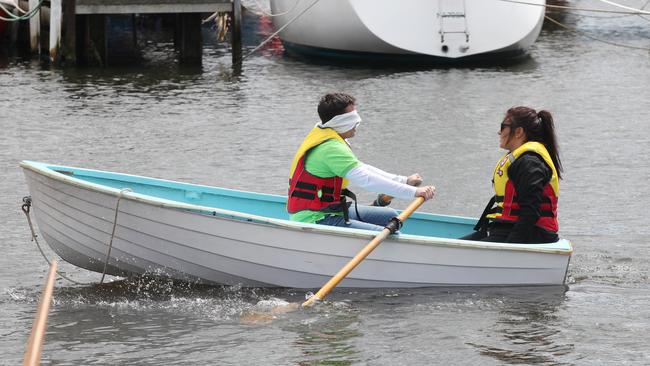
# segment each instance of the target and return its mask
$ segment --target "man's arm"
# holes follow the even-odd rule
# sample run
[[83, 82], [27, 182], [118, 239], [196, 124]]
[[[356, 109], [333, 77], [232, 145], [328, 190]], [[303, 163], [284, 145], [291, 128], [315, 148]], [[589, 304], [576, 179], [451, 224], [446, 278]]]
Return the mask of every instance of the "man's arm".
[[351, 183], [371, 192], [388, 194], [397, 198], [408, 199], [415, 197], [417, 188], [391, 179], [383, 175], [377, 173], [376, 171], [365, 164], [362, 164], [350, 170], [345, 176]]

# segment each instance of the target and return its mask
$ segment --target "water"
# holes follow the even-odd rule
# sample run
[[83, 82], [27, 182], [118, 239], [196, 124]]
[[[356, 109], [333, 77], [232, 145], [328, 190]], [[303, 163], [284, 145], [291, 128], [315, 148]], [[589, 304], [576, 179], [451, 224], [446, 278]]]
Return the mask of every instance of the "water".
[[[476, 217], [489, 197], [491, 168], [500, 155], [496, 131], [506, 109], [517, 104], [549, 109], [556, 118], [565, 171], [560, 202], [560, 233], [575, 243], [567, 288], [447, 289], [335, 291], [325, 304], [309, 310], [279, 314], [270, 322], [244, 320], [263, 305], [301, 301], [304, 291], [203, 287], [149, 278], [83, 287], [58, 279], [44, 351], [44, 363], [63, 365], [94, 364], [268, 364], [272, 365], [363, 364], [380, 365], [403, 364], [574, 364], [650, 364], [646, 338], [650, 323], [650, 246], [647, 210], [649, 206], [650, 102], [650, 57], [648, 52], [612, 47], [555, 27], [546, 27], [525, 61], [514, 65], [459, 68], [410, 67], [398, 68], [326, 65], [283, 57], [276, 43], [247, 59], [240, 76], [231, 73], [228, 46], [210, 41], [205, 46], [203, 68], [180, 68], [173, 59], [171, 39], [163, 38], [147, 44], [143, 66], [102, 69], [47, 69], [30, 60], [5, 59], [1, 70], [0, 167], [4, 173], [0, 211], [2, 254], [0, 261], [0, 364], [19, 364], [48, 267], [30, 238], [19, 200], [28, 193], [18, 162], [25, 159], [116, 171], [277, 194], [285, 192], [288, 164], [296, 147], [317, 118], [315, 108], [319, 95], [334, 89], [356, 95], [364, 122], [352, 142], [361, 160], [403, 175], [418, 172], [438, 187], [438, 197], [423, 207], [425, 211]], [[650, 22], [640, 17], [590, 18], [564, 13], [555, 17], [594, 36], [619, 43], [650, 47]], [[253, 49], [270, 30], [267, 23], [251, 16], [245, 22], [246, 49]], [[77, 280], [98, 283], [100, 275], [61, 264], [66, 273]], [[573, 6], [593, 6], [592, 2], [574, 1]], [[629, 0], [625, 4], [640, 7], [644, 2]]]

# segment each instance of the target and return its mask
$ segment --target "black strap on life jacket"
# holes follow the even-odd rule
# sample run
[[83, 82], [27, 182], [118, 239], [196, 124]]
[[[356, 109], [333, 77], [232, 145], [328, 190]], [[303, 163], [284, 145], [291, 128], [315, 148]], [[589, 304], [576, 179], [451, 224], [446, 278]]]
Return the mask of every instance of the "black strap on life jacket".
[[340, 197], [340, 203], [343, 214], [344, 220], [346, 225], [350, 225], [349, 212], [349, 205], [346, 201], [346, 196], [342, 194]]
[[[487, 215], [494, 213], [497, 210], [493, 206], [498, 198], [497, 196], [493, 196], [489, 201], [484, 210], [480, 218], [474, 228], [475, 231], [487, 231], [488, 224], [489, 220], [488, 221]], [[501, 196], [501, 200], [503, 200], [503, 196]]]
[[[295, 187], [295, 188], [291, 194], [292, 197], [296, 197], [305, 199], [312, 200], [316, 199], [317, 187], [315, 184], [305, 182], [301, 181], [297, 181]], [[324, 186], [320, 188], [323, 195], [318, 199], [323, 202], [334, 202], [335, 198], [333, 196], [334, 191], [335, 191], [334, 187]]]
[[[341, 192], [341, 196], [343, 200], [344, 200], [346, 196], [351, 198], [354, 202], [356, 214], [359, 221], [365, 222], [360, 215], [358, 209], [358, 203], [356, 195], [351, 191], [346, 188], [343, 188]], [[348, 214], [347, 209], [347, 205], [346, 208], [344, 212], [344, 219], [346, 214], [350, 215]], [[349, 224], [349, 216], [347, 220], [346, 218], [346, 224]]]
[[[495, 202], [497, 203], [501, 203], [504, 202], [504, 196], [494, 196], [496, 200]], [[542, 196], [542, 203], [544, 203], [551, 204], [551, 200], [550, 198], [546, 196]], [[513, 202], [517, 202], [517, 197], [516, 194], [513, 198]]]
[[[540, 210], [540, 216], [543, 217], [553, 217], [555, 216], [552, 211], [544, 210]], [[520, 210], [518, 209], [511, 209], [510, 211], [510, 215], [513, 216], [520, 216]], [[503, 213], [503, 208], [499, 207], [497, 207], [495, 211], [495, 213]]]
[[351, 206], [352, 202], [347, 202], [346, 197], [350, 197], [354, 201], [355, 205], [355, 209], [358, 217], [360, 218], [357, 205], [356, 196], [354, 193], [347, 189], [342, 189], [340, 199], [338, 204], [330, 205], [319, 211], [326, 213], [342, 213], [346, 224], [350, 225], [349, 210], [350, 205]]

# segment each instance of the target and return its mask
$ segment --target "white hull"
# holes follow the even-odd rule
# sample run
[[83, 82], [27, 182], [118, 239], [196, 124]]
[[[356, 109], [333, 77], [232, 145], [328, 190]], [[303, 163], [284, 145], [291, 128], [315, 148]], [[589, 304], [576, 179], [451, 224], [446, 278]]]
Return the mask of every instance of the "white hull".
[[[163, 200], [135, 193], [125, 193], [120, 202], [117, 227], [108, 268], [108, 274], [128, 276], [151, 272], [185, 280], [256, 287], [275, 286], [299, 288], [319, 288], [373, 237], [371, 232], [295, 223], [276, 219], [248, 221], [204, 214], [188, 210], [191, 205]], [[423, 237], [412, 235], [399, 235], [384, 242], [339, 285], [345, 287], [399, 287], [452, 286], [563, 285], [571, 252], [571, 245], [564, 240], [554, 244], [535, 245], [497, 244]], [[118, 189], [77, 181], [73, 178], [50, 171], [42, 171], [24, 164], [24, 170], [33, 201], [34, 211], [41, 234], [56, 253], [72, 264], [98, 272], [102, 272], [113, 225]]]
[[[389, 55], [417, 55], [448, 59], [469, 58], [492, 53], [517, 55], [523, 53], [538, 37], [543, 23], [545, 7], [510, 3], [497, 0], [321, 0], [290, 24], [279, 34], [286, 48], [315, 53], [320, 49], [323, 55], [329, 55], [332, 51]], [[302, 11], [313, 4], [315, 0], [271, 0], [271, 9], [274, 14], [289, 13], [272, 18], [277, 29], [289, 22]], [[531, 0], [534, 4], [545, 5], [545, 0]]]

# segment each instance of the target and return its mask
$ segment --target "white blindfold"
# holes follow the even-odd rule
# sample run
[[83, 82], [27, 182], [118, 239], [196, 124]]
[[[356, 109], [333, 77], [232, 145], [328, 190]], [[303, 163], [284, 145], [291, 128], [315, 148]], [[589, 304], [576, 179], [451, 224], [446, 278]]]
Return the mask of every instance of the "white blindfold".
[[357, 126], [362, 120], [356, 110], [346, 113], [338, 115], [326, 122], [317, 124], [318, 127], [323, 128], [330, 128], [334, 129], [338, 133], [344, 133], [351, 130]]

